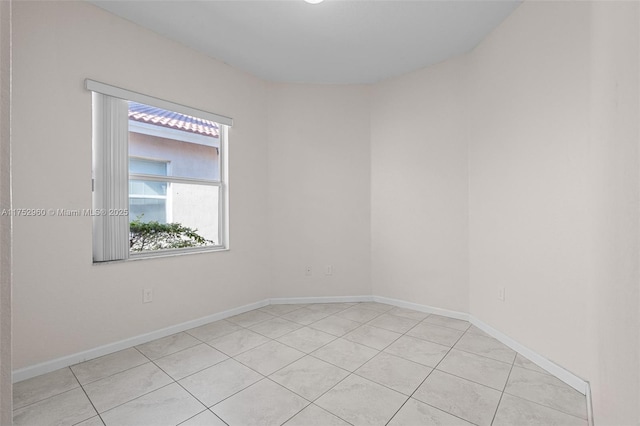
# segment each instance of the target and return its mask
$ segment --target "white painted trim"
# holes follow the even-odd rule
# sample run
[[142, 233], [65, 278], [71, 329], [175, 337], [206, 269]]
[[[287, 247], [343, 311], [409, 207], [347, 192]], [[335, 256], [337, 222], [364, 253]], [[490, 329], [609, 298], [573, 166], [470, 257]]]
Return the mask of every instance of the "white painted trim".
[[82, 362], [135, 346], [160, 338], [223, 319], [249, 311], [263, 307], [269, 304], [269, 299], [260, 301], [193, 320], [112, 343], [38, 364], [13, 371], [12, 376], [13, 383], [14, 383], [47, 373]]
[[588, 425], [590, 426], [594, 426], [593, 409], [592, 400], [591, 387], [589, 382], [587, 380], [586, 395], [585, 393], [587, 404], [587, 409]]
[[228, 117], [187, 106], [146, 95], [136, 92], [92, 80], [86, 78], [84, 87], [88, 90], [117, 98], [127, 100], [129, 100], [188, 115], [212, 121], [229, 126], [233, 126], [233, 120]]
[[286, 298], [273, 298], [269, 299], [270, 304], [303, 304], [326, 303], [343, 303], [366, 302], [373, 301], [373, 296], [337, 296], [333, 297], [308, 297]]
[[414, 310], [431, 314], [435, 314], [445, 316], [451, 318], [469, 321], [470, 315], [466, 313], [462, 312], [444, 309], [405, 301], [378, 296], [373, 296], [373, 300], [380, 303], [384, 303], [400, 307]]
[[527, 358], [540, 367], [579, 392], [586, 395], [588, 386], [588, 382], [582, 379], [578, 376], [532, 350], [503, 333], [495, 329], [477, 318], [470, 316], [470, 322], [478, 328], [490, 335], [520, 354]]

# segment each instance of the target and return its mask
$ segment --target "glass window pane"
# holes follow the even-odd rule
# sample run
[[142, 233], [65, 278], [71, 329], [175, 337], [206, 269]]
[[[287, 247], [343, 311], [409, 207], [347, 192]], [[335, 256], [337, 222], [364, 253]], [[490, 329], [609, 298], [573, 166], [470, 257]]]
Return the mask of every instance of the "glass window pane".
[[[152, 250], [220, 245], [219, 226], [219, 187], [203, 185], [171, 183], [168, 188], [166, 204], [166, 216], [168, 224], [156, 227], [152, 230], [139, 230], [132, 225], [132, 231], [130, 235], [132, 252]], [[131, 197], [131, 220], [136, 219], [135, 214], [142, 211], [141, 204], [149, 210], [149, 201], [159, 201], [161, 200]], [[149, 222], [148, 217], [154, 214], [150, 209], [143, 217], [142, 222]], [[159, 210], [154, 213], [161, 214]], [[146, 235], [141, 234], [148, 231]]]
[[137, 196], [148, 196], [153, 197], [162, 196], [166, 196], [167, 192], [168, 183], [166, 182], [147, 181], [139, 180], [129, 180], [129, 192], [130, 196], [136, 195]]
[[129, 212], [130, 221], [137, 220], [146, 223], [153, 221], [161, 223], [166, 223], [166, 214], [167, 212], [166, 199], [142, 198], [130, 197], [129, 200], [130, 207]]
[[144, 174], [166, 176], [167, 174], [167, 163], [165, 162], [149, 160], [137, 158], [129, 158], [129, 174]]
[[142, 163], [146, 160], [134, 160], [130, 167], [130, 173], [145, 173], [208, 180], [220, 180], [219, 166], [220, 162], [219, 152], [220, 144], [220, 126], [214, 122], [134, 102], [129, 102], [129, 153], [130, 157], [161, 159], [169, 164], [162, 174], [160, 170], [148, 170], [158, 166]]

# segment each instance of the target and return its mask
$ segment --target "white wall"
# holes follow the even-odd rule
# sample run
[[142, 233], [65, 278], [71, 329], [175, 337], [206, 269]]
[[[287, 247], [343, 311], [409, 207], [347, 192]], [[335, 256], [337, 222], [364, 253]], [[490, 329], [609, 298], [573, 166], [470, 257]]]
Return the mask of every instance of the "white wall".
[[640, 70], [639, 66], [640, 6], [637, 2], [601, 3], [595, 2], [592, 7], [591, 84], [590, 144], [592, 148], [594, 204], [591, 209], [594, 215], [594, 263], [593, 310], [589, 312], [594, 331], [593, 340], [597, 357], [597, 368], [589, 376], [593, 382], [593, 391], [597, 409], [595, 419], [597, 423], [611, 425], [640, 424], [640, 352], [638, 332], [640, 328], [638, 236], [640, 229], [638, 221], [640, 183], [638, 151], [640, 116]]
[[[0, 424], [11, 425], [12, 417], [12, 359], [11, 346], [12, 342], [11, 329], [12, 325], [11, 310], [11, 216], [0, 216], [0, 223]], [[10, 21], [12, 1], [1, 1], [0, 6], [0, 209], [11, 208], [10, 179], [10, 79], [10, 61], [11, 57], [10, 46]]]
[[[270, 252], [271, 276], [274, 297], [365, 295], [371, 294], [370, 279], [370, 206], [369, 87], [363, 86], [284, 85], [270, 83], [268, 108], [269, 178], [269, 240], [262, 243]], [[324, 275], [326, 265], [333, 265], [333, 275]], [[304, 268], [308, 265], [313, 267], [312, 276], [306, 276]]]
[[467, 58], [460, 58], [376, 85], [373, 91], [371, 121], [372, 206], [372, 294], [459, 311], [468, 311], [467, 226], [467, 158], [464, 119]]
[[[592, 198], [589, 187], [589, 77], [590, 5], [586, 2], [525, 2], [472, 53], [470, 73], [469, 156], [470, 279], [471, 313], [494, 327], [586, 379], [594, 368], [590, 344], [591, 334], [585, 325], [588, 318], [588, 286], [592, 276], [590, 242], [592, 224], [589, 209]], [[499, 287], [506, 287], [506, 301], [497, 298]]]
[[[269, 296], [267, 253], [267, 150], [264, 132], [267, 125], [266, 83], [83, 2], [19, 2], [13, 6], [13, 187], [15, 207], [83, 209], [91, 207], [91, 94], [82, 88], [85, 77], [235, 118], [230, 135], [230, 169], [231, 251], [93, 266], [91, 259], [91, 217], [16, 218], [14, 225], [14, 370], [263, 299]], [[142, 304], [142, 288], [154, 287], [154, 303]]]
[[[638, 239], [639, 182], [638, 167], [638, 36], [638, 4], [618, 2], [525, 2], [471, 54], [472, 113], [469, 117], [469, 188], [471, 313], [525, 345], [592, 382], [596, 423], [606, 425], [636, 424], [640, 419], [638, 409], [640, 378], [639, 370]], [[498, 288], [506, 287], [506, 302], [497, 300]]]

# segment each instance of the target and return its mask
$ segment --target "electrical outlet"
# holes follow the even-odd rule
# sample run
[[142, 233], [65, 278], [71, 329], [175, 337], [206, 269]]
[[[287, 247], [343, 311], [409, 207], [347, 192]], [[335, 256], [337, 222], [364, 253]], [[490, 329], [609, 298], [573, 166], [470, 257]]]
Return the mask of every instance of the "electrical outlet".
[[325, 275], [333, 275], [333, 266], [331, 265], [327, 265], [325, 268]]
[[311, 276], [313, 271], [312, 270], [312, 266], [306, 266], [305, 271], [305, 275], [307, 276]]
[[151, 288], [147, 288], [143, 290], [143, 303], [149, 303], [153, 301], [153, 291]]
[[498, 299], [504, 302], [505, 300], [505, 287], [501, 287], [499, 290], [498, 295]]

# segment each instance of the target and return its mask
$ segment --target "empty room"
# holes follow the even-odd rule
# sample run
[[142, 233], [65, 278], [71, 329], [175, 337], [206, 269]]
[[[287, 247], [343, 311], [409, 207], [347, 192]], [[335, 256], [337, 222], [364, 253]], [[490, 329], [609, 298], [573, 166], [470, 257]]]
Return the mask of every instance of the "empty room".
[[1, 1], [0, 11], [0, 425], [161, 426], [232, 425], [496, 425], [640, 425], [640, 1], [372, 1], [368, 0], [204, 1]]

